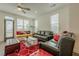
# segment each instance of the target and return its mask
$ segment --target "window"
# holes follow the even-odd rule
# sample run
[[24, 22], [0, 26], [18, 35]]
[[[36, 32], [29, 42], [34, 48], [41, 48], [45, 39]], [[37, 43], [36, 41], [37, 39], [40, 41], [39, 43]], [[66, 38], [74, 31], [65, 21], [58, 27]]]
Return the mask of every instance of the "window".
[[17, 30], [23, 30], [23, 20], [21, 19], [17, 19]]
[[19, 19], [17, 19], [17, 31], [29, 31], [29, 20]]
[[6, 37], [13, 37], [13, 22], [11, 20], [7, 20], [6, 23]]
[[58, 33], [59, 29], [59, 14], [54, 14], [56, 15], [51, 16], [51, 29], [54, 33]]
[[28, 20], [24, 20], [24, 30], [30, 31], [29, 30], [29, 21]]
[[38, 28], [38, 20], [35, 20], [35, 32], [37, 32]]
[[21, 19], [17, 19], [17, 24], [16, 22], [17, 28], [16, 26], [18, 32], [19, 31], [29, 31], [34, 32], [35, 31], [36, 32], [38, 28], [38, 21], [36, 20], [31, 20]]
[[5, 21], [4, 26], [4, 30], [5, 28], [4, 32], [5, 36], [5, 40], [11, 38], [15, 37], [14, 36], [14, 25], [13, 18], [9, 16], [5, 16], [4, 23]]

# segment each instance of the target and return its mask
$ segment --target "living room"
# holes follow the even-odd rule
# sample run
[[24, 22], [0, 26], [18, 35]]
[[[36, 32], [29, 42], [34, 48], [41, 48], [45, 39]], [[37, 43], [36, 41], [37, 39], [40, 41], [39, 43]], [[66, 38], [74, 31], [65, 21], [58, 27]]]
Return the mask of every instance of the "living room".
[[[70, 48], [70, 52], [69, 56], [74, 55], [79, 55], [79, 42], [78, 44], [79, 40], [79, 34], [78, 30], [79, 30], [78, 26], [79, 22], [78, 24], [79, 12], [79, 4], [67, 4], [69, 3], [65, 4], [59, 3], [60, 4], [52, 3], [38, 3], [40, 4], [36, 3], [37, 4], [31, 3], [8, 3], [10, 4], [6, 3], [2, 3], [1, 5], [0, 3], [0, 39], [1, 37], [0, 41], [2, 45], [1, 47], [0, 45], [1, 51], [0, 49], [1, 53], [0, 53], [1, 55], [10, 56], [31, 56], [29, 55], [36, 56], [52, 56], [56, 55], [56, 56], [60, 55], [60, 56], [65, 55], [65, 54], [63, 51], [61, 55], [59, 51], [54, 52], [51, 48], [50, 50], [50, 47], [44, 44], [45, 43], [50, 41], [51, 39], [53, 42], [53, 38], [55, 34], [61, 35], [64, 31], [68, 32], [73, 33], [75, 37], [72, 39], [76, 41], [72, 44], [72, 45], [69, 43], [68, 47], [71, 45], [72, 47]], [[20, 43], [25, 43], [27, 40], [27, 43], [30, 44], [34, 44], [36, 41], [37, 43], [37, 45], [35, 45], [36, 50], [39, 50], [39, 51], [35, 51], [34, 52], [30, 51], [32, 52], [29, 54], [27, 54], [27, 49], [22, 51], [22, 50], [18, 52], [17, 49], [19, 49], [20, 49], [20, 47], [16, 48], [19, 44], [16, 43], [22, 42]], [[46, 34], [47, 36], [42, 35], [44, 36], [41, 36], [36, 34], [41, 34], [38, 32], [41, 32], [43, 34], [47, 33], [45, 32], [49, 32], [51, 33], [49, 37], [48, 34]], [[18, 53], [17, 54], [13, 54], [13, 53], [11, 50], [10, 52], [8, 51], [12, 49], [16, 49], [14, 52]], [[33, 43], [29, 43], [31, 42], [33, 41], [35, 42]], [[39, 52], [41, 50], [43, 52], [39, 53]], [[68, 42], [66, 42], [66, 44], [67, 46]], [[64, 46], [64, 49], [62, 49], [66, 51]], [[66, 52], [66, 57], [68, 55]], [[26, 50], [26, 53], [21, 53], [24, 52], [25, 52]], [[47, 43], [50, 45], [52, 44]], [[44, 49], [48, 49], [49, 50], [46, 50]], [[46, 41], [42, 42], [44, 40]], [[37, 41], [41, 41], [41, 42], [39, 42]], [[29, 51], [30, 48], [28, 48]], [[33, 48], [31, 49], [32, 50], [33, 50]], [[25, 39], [26, 41], [24, 41]], [[16, 46], [15, 44], [16, 44], [17, 44]], [[14, 44], [15, 46], [14, 48]], [[24, 49], [23, 47], [22, 49]], [[52, 54], [51, 52], [52, 50]], [[35, 54], [33, 53], [35, 52]], [[37, 40], [38, 39], [40, 40]], [[43, 44], [45, 45], [42, 45]]]

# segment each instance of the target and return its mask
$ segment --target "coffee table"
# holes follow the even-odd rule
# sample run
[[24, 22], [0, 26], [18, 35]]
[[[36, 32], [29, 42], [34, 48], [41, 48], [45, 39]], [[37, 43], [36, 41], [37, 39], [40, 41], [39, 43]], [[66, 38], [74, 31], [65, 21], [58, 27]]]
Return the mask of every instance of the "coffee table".
[[38, 44], [38, 42], [37, 38], [32, 37], [28, 37], [27, 39], [26, 37], [26, 41], [25, 45], [29, 47], [30, 46]]

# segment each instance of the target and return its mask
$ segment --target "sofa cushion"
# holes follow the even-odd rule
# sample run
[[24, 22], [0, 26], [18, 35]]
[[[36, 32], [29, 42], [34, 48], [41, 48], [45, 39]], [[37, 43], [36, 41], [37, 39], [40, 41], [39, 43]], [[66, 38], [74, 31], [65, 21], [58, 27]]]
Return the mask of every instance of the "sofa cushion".
[[48, 34], [49, 36], [49, 32], [45, 32], [46, 37]]
[[44, 35], [45, 32], [43, 31], [42, 30], [40, 35]]

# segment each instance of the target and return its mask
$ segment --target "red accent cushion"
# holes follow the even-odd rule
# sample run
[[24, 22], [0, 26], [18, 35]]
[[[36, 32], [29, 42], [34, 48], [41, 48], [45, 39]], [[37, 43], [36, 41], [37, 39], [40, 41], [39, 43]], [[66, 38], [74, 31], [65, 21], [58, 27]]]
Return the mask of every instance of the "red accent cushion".
[[16, 31], [16, 35], [25, 34], [25, 32], [21, 31]]
[[53, 38], [54, 40], [58, 42], [60, 35], [56, 34], [55, 34]]

